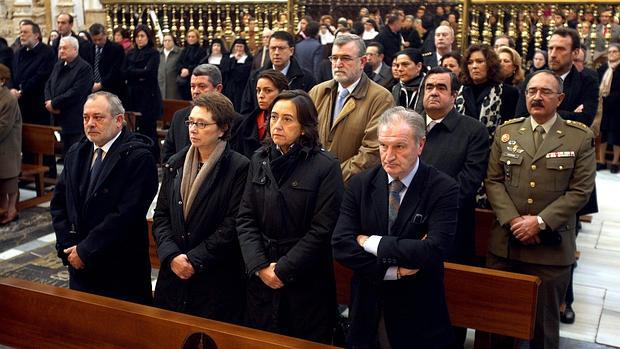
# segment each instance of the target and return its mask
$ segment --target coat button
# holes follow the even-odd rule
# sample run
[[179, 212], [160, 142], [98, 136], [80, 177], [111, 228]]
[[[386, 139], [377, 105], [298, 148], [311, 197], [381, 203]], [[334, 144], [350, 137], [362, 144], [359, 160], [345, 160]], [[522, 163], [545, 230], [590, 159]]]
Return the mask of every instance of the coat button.
[[536, 187], [536, 183], [532, 181], [531, 183], [530, 181], [530, 186], [531, 188], [535, 188]]
[[528, 198], [527, 201], [528, 204], [533, 204], [534, 200], [532, 198]]
[[297, 187], [298, 186], [298, 182], [297, 181], [293, 181], [292, 184], [293, 187]]
[[563, 168], [562, 164], [561, 166], [560, 164], [559, 169], [562, 170]]
[[178, 205], [182, 205], [182, 201], [178, 201]]
[[268, 162], [264, 161], [263, 160], [262, 165], [266, 165], [267, 163]]
[[531, 164], [531, 169], [535, 171], [537, 168], [537, 166], [533, 164], [532, 166]]
[[264, 184], [265, 182], [265, 178], [261, 178], [260, 181], [261, 184]]

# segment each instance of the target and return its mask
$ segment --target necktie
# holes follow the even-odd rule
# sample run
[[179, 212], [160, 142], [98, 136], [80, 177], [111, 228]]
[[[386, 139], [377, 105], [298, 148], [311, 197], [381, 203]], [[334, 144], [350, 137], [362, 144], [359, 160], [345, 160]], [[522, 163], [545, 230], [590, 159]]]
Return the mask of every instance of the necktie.
[[339, 92], [339, 93], [336, 101], [334, 111], [333, 118], [334, 122], [342, 110], [345, 103], [347, 97], [349, 93], [348, 89], [344, 89]]
[[389, 185], [388, 213], [389, 222], [388, 228], [391, 235], [391, 228], [397, 217], [400, 205], [400, 192], [404, 189], [405, 185], [399, 180], [393, 180]]
[[533, 139], [534, 137], [534, 142], [535, 150], [537, 151], [543, 141], [543, 135], [545, 132], [544, 128], [540, 125], [538, 125], [535, 129]]
[[432, 122], [428, 123], [426, 131], [427, 131], [427, 135], [431, 130], [437, 123], [434, 121], [430, 121]]
[[99, 69], [99, 64], [101, 57], [101, 53], [102, 49], [100, 47], [96, 46], [96, 51], [94, 65], [94, 81], [97, 82], [101, 82], [101, 77]]
[[98, 147], [95, 151], [95, 155], [96, 157], [90, 171], [89, 184], [87, 194], [88, 192], [87, 196], [90, 196], [91, 193], [94, 188], [96, 182], [102, 167], [102, 163], [103, 149]]

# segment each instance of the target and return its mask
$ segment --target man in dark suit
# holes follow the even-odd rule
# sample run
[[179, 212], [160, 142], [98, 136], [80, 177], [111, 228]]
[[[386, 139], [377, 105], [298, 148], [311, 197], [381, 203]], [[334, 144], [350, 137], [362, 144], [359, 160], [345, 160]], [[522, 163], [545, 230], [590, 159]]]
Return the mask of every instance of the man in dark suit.
[[146, 213], [157, 191], [158, 181], [155, 160], [149, 150], [152, 142], [147, 137], [129, 132], [123, 127], [124, 108], [117, 96], [101, 91], [89, 96], [83, 108], [83, 126], [86, 137], [67, 153], [62, 174], [56, 186], [50, 208], [57, 240], [56, 245], [58, 255], [69, 269], [69, 285], [71, 289], [149, 305], [152, 300]]
[[[592, 124], [597, 110], [598, 102], [598, 79], [594, 76], [583, 72], [579, 72], [573, 63], [574, 57], [578, 54], [580, 46], [580, 40], [579, 35], [574, 29], [562, 27], [555, 30], [551, 36], [548, 45], [548, 64], [550, 69], [559, 77], [563, 80], [563, 92], [565, 96], [562, 102], [558, 108], [558, 112], [563, 119], [578, 121], [588, 126]], [[529, 81], [529, 78], [524, 81], [521, 89], [515, 115], [518, 116], [527, 116], [525, 87]]]
[[73, 144], [78, 142], [83, 136], [82, 116], [83, 106], [93, 86], [93, 72], [91, 66], [78, 55], [78, 40], [70, 35], [61, 39], [59, 46], [59, 58], [45, 87], [45, 107], [52, 115], [55, 121], [61, 128], [61, 138], [63, 145], [63, 152], [66, 153]]
[[83, 59], [88, 62], [92, 61], [91, 53], [92, 44], [78, 36], [72, 29], [73, 27], [74, 19], [72, 15], [62, 12], [57, 17], [57, 30], [60, 34], [59, 37], [52, 42], [51, 45], [56, 55], [58, 52], [61, 38], [71, 36], [77, 39], [79, 44], [79, 56]]
[[377, 166], [351, 178], [341, 207], [341, 211], [332, 239], [334, 258], [354, 271], [351, 287], [350, 325], [348, 343], [351, 348], [437, 348], [449, 348], [452, 344], [452, 331], [445, 298], [443, 262], [454, 237], [457, 221], [458, 185], [452, 178], [418, 160], [425, 144], [425, 125], [421, 115], [401, 107], [395, 107], [384, 112], [379, 122], [378, 133], [380, 148], [381, 166]]
[[237, 112], [244, 115], [252, 112], [258, 107], [258, 103], [256, 99], [256, 87], [258, 76], [263, 70], [274, 69], [283, 73], [288, 79], [290, 89], [301, 89], [307, 92], [316, 85], [316, 81], [312, 72], [301, 66], [293, 56], [295, 49], [295, 41], [293, 35], [285, 31], [276, 31], [271, 36], [269, 40], [269, 53], [272, 66], [264, 66], [252, 73], [244, 90], [241, 104], [241, 108]]
[[451, 26], [445, 25], [441, 25], [436, 28], [433, 32], [434, 42], [434, 51], [429, 51], [423, 52], [422, 55], [424, 58], [424, 65], [430, 68], [438, 66], [443, 56], [452, 50], [452, 46], [455, 38], [454, 31]]
[[41, 42], [41, 33], [40, 28], [37, 24], [30, 20], [23, 20], [20, 27], [20, 41], [22, 46], [16, 53], [13, 64], [13, 77], [10, 84], [11, 92], [18, 100], [24, 123], [32, 123], [44, 125], [51, 125], [50, 113], [45, 108], [44, 92], [45, 86], [54, 66], [56, 59], [54, 52], [50, 47]]
[[253, 56], [252, 71], [254, 71], [265, 66], [270, 66], [271, 62], [269, 56], [269, 39], [274, 32], [268, 28], [265, 28], [261, 35], [261, 39], [262, 45], [257, 48]]
[[384, 61], [384, 50], [381, 43], [373, 41], [368, 44], [366, 49], [367, 65], [370, 71], [366, 73], [370, 78], [378, 84], [388, 89], [391, 89], [391, 84], [393, 80], [391, 69]]
[[323, 47], [318, 39], [319, 26], [318, 22], [310, 21], [307, 25], [304, 31], [305, 39], [295, 44], [295, 51], [294, 56], [301, 67], [305, 67], [313, 73], [315, 77], [318, 75], [320, 68], [320, 64], [323, 58]]
[[[185, 124], [193, 107], [189, 106], [175, 112], [170, 127], [167, 132], [162, 151], [162, 159], [164, 163], [173, 155], [181, 150], [190, 144], [188, 127]], [[222, 82], [222, 76], [220, 71], [216, 66], [209, 64], [201, 64], [193, 70], [190, 82], [190, 90], [193, 101], [202, 94], [214, 91], [221, 92], [223, 87]]]
[[387, 23], [376, 37], [374, 40], [382, 44], [384, 48], [384, 60], [388, 66], [391, 66], [392, 62], [395, 58], [395, 54], [401, 50], [403, 39], [400, 33], [402, 25], [402, 19], [396, 14], [392, 14], [387, 16]]
[[115, 94], [121, 99], [125, 98], [126, 87], [121, 73], [121, 69], [125, 55], [123, 48], [119, 45], [107, 39], [106, 29], [101, 23], [94, 23], [89, 29], [93, 42], [90, 57], [93, 60], [89, 62], [93, 68], [94, 83], [92, 87], [92, 92], [105, 91]]

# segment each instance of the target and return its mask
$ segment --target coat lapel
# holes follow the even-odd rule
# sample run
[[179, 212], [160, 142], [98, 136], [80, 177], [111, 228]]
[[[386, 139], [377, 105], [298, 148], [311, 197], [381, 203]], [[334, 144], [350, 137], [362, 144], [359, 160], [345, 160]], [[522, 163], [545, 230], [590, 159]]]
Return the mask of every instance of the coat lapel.
[[403, 234], [401, 228], [417, 210], [422, 198], [422, 196], [426, 189], [426, 185], [428, 174], [428, 167], [420, 161], [418, 170], [413, 179], [401, 203], [397, 217], [392, 228], [395, 233], [391, 235], [397, 235], [399, 236]]
[[375, 204], [371, 205], [374, 209], [376, 218], [379, 223], [380, 229], [380, 235], [385, 236], [389, 235], [388, 230], [388, 181], [386, 172], [381, 167], [377, 172], [372, 183], [373, 189], [371, 197], [376, 200]]
[[[103, 160], [102, 168], [91, 194], [97, 192], [100, 187], [106, 180], [109, 175], [116, 165], [116, 163], [120, 160], [121, 154], [118, 150], [123, 142], [127, 131], [123, 128], [121, 135], [116, 139], [106, 155]], [[90, 197], [85, 199], [90, 200]]]

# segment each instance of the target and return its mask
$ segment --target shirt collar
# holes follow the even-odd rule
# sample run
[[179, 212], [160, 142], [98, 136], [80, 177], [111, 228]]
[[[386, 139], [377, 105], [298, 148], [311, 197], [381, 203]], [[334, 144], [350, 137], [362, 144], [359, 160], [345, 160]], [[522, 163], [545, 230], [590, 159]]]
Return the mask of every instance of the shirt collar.
[[[355, 89], [361, 80], [361, 75], [360, 78], [356, 81], [346, 88], [349, 92], [349, 94], [352, 94]], [[344, 88], [339, 82], [338, 84], [338, 91], [337, 89], [338, 95]]]
[[[543, 124], [541, 125], [545, 131], [546, 134], [548, 134], [552, 126], [553, 126], [557, 119], [557, 112], [552, 118]], [[530, 117], [531, 124], [532, 130], [536, 130], [535, 129], [539, 124], [535, 121], [533, 117]]]
[[[408, 189], [419, 167], [420, 160], [418, 156], [416, 163], [414, 167], [410, 172], [409, 174], [399, 180], [405, 185], [405, 187]], [[395, 180], [395, 179], [388, 174], [388, 184]]]
[[[280, 72], [286, 76], [291, 65], [291, 62], [290, 59], [288, 63]], [[278, 70], [277, 69], [274, 65], [273, 68], [274, 70]]]
[[426, 115], [426, 126], [427, 126], [432, 122], [434, 121], [437, 124], [441, 123], [446, 117], [445, 115], [444, 117], [437, 119], [432, 119], [430, 116]]
[[559, 77], [562, 79], [562, 83], [563, 82], [565, 81], [568, 74], [572, 71], [572, 66], [571, 69], [569, 71]]
[[[106, 154], [108, 153], [110, 148], [120, 135], [121, 133], [121, 131], [119, 131], [117, 135], [101, 147], [99, 147], [103, 150], [104, 154]], [[93, 142], [93, 152], [96, 151], [97, 147], [98, 148]]]
[[372, 71], [376, 74], [380, 74], [381, 68], [382, 70], [383, 62], [380, 62], [377, 68], [378, 69], [376, 69]]

